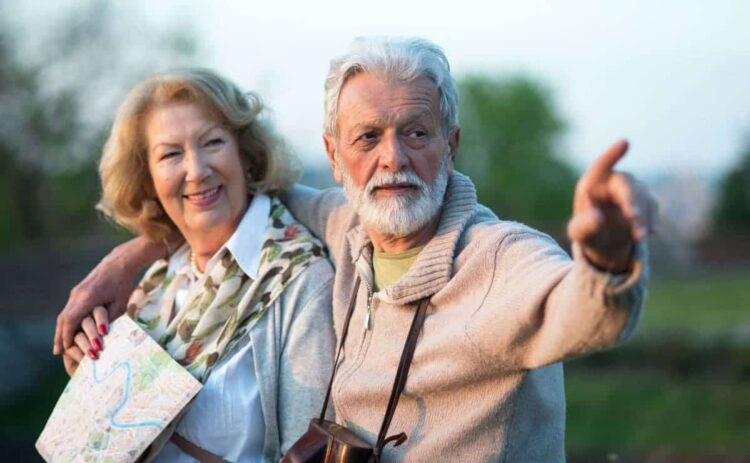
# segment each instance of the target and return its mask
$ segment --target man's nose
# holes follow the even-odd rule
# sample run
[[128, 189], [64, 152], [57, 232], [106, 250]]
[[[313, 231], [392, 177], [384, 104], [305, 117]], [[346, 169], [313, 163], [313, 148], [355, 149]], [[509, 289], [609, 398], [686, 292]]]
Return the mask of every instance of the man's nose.
[[407, 162], [407, 157], [406, 152], [398, 134], [393, 133], [384, 135], [381, 145], [381, 149], [379, 155], [379, 164], [382, 169], [397, 172], [403, 170]]
[[206, 179], [210, 175], [211, 169], [208, 163], [206, 162], [205, 153], [202, 153], [200, 149], [190, 149], [187, 156], [185, 157], [186, 167], [186, 181], [191, 182], [199, 183]]

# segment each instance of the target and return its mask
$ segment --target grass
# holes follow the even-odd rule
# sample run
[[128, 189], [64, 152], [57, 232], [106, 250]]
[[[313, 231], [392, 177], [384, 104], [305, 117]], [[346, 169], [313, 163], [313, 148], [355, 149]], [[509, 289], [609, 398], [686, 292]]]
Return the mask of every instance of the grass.
[[682, 331], [699, 332], [710, 334], [725, 332], [739, 326], [745, 326], [750, 332], [750, 271], [728, 274], [709, 275], [698, 278], [666, 279], [654, 279], [649, 286], [649, 293], [640, 328], [643, 337], [665, 331], [678, 332]]
[[625, 375], [574, 375], [568, 374], [566, 378], [567, 408], [567, 445], [569, 450], [634, 451], [665, 449], [684, 451], [714, 451], [744, 453], [750, 451], [750, 386], [746, 383], [707, 381], [673, 381], [644, 377], [638, 378]]
[[[642, 453], [660, 449], [669, 452], [715, 452], [726, 455], [750, 453], [750, 384], [744, 371], [747, 348], [734, 344], [737, 337], [727, 335], [740, 333], [745, 347], [750, 341], [750, 269], [743, 272], [714, 274], [691, 278], [653, 279], [649, 287], [649, 295], [635, 342], [619, 349], [577, 361], [570, 365], [566, 372], [567, 417], [567, 444], [569, 452]], [[695, 343], [698, 337], [710, 339], [710, 343]], [[629, 361], [617, 363], [615, 358], [628, 357]]]

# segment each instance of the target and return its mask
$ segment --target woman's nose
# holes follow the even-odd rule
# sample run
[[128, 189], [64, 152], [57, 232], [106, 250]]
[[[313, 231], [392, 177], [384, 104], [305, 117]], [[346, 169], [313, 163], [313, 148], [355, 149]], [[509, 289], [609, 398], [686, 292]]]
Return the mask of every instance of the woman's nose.
[[209, 176], [211, 172], [210, 166], [206, 161], [204, 154], [199, 150], [191, 150], [185, 158], [186, 162], [186, 180], [189, 182], [201, 182]]

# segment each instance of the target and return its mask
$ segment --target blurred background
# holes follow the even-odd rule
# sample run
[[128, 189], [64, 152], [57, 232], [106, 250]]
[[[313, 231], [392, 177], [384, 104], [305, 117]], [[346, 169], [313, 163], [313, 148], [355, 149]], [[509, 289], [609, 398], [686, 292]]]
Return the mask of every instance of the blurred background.
[[0, 285], [0, 354], [6, 365], [0, 385], [0, 461], [38, 461], [33, 445], [67, 379], [60, 360], [51, 356], [55, 317], [67, 300], [68, 292], [113, 245], [129, 237], [94, 213], [99, 191], [96, 163], [116, 107], [129, 88], [148, 73], [182, 65], [210, 66], [263, 96], [281, 133], [306, 165], [305, 184], [332, 185], [321, 142], [323, 81], [329, 61], [359, 35], [420, 35], [444, 47], [460, 86], [462, 137], [457, 167], [475, 180], [481, 200], [501, 217], [529, 223], [555, 236], [564, 246], [574, 181], [595, 156], [620, 137], [631, 140], [631, 151], [620, 166], [647, 182], [661, 202], [661, 228], [650, 244], [654, 281], [637, 337], [622, 347], [566, 364], [568, 460], [574, 462], [750, 462], [750, 27], [750, 3], [741, 1], [570, 2], [483, 2], [468, 0], [453, 4], [385, 0], [356, 6], [349, 2], [111, 1], [82, 0], [59, 2], [0, 0]]

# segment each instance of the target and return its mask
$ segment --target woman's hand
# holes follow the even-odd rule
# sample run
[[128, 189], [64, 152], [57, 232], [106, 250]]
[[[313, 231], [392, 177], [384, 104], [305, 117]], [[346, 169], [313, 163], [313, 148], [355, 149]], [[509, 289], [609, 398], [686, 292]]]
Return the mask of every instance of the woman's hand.
[[103, 336], [107, 334], [107, 327], [109, 323], [107, 310], [103, 306], [98, 306], [93, 310], [93, 315], [83, 319], [81, 323], [81, 329], [74, 336], [74, 344], [64, 351], [63, 360], [66, 371], [71, 377], [85, 354], [95, 361], [99, 358], [99, 354], [104, 348]]

